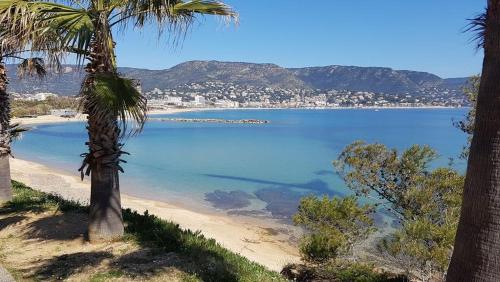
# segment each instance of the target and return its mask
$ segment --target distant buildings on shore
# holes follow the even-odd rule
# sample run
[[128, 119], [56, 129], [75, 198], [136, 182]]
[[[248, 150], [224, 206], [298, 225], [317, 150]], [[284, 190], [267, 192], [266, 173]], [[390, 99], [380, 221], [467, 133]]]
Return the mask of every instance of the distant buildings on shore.
[[424, 93], [419, 92], [395, 94], [342, 90], [323, 90], [289, 89], [265, 87], [251, 87], [219, 82], [207, 82], [203, 83], [192, 83], [171, 89], [154, 89], [145, 93], [150, 107], [154, 109], [160, 109], [172, 107], [202, 108], [206, 107], [229, 108], [312, 108], [369, 107], [461, 107], [469, 104], [461, 91], [454, 91], [438, 89], [432, 89]]
[[58, 95], [53, 93], [45, 93], [27, 94], [11, 93], [11, 96], [16, 100], [35, 101], [43, 101], [49, 98], [50, 97], [58, 97]]
[[[154, 89], [144, 93], [148, 100], [148, 106], [152, 109], [164, 109], [176, 107], [197, 108], [208, 108], [212, 107], [219, 108], [334, 108], [351, 107], [355, 108], [386, 107], [457, 107], [468, 106], [468, 102], [464, 94], [460, 91], [436, 89], [428, 90], [424, 93], [417, 92], [411, 93], [376, 93], [363, 91], [335, 90], [291, 89], [265, 87], [242, 86], [230, 83], [216, 82], [206, 82], [202, 83], [192, 83], [171, 89]], [[58, 97], [52, 93], [19, 94], [13, 92], [12, 96], [15, 100], [38, 101], [43, 101], [51, 97]]]

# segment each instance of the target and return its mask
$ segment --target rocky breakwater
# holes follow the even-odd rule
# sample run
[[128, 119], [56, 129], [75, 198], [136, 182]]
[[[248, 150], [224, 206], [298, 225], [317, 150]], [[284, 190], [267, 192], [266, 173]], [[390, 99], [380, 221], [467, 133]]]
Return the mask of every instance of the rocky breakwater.
[[267, 120], [247, 119], [232, 120], [224, 119], [213, 119], [191, 118], [150, 118], [149, 120], [155, 121], [166, 122], [177, 122], [198, 123], [215, 123], [236, 124], [264, 124], [271, 123]]

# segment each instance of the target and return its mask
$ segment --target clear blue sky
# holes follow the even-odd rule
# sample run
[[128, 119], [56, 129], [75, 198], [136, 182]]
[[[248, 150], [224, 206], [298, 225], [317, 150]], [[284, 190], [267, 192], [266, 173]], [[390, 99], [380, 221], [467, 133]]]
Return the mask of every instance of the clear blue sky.
[[286, 67], [295, 67], [333, 65], [384, 66], [393, 68], [426, 71], [445, 77], [469, 76], [481, 71], [482, 51], [476, 52], [470, 33], [463, 33], [467, 20], [481, 12], [486, 4], [486, 0], [422, 0], [418, 1], [398, 0], [318, 0], [314, 1], [296, 0], [224, 0], [240, 13], [240, 26], [226, 26], [221, 21], [208, 16], [200, 17], [186, 37], [181, 46], [174, 47], [165, 40], [158, 41], [154, 28], [148, 26], [144, 31], [130, 30], [116, 34], [118, 62], [120, 66], [136, 67], [154, 69], [165, 69], [188, 60], [211, 60], [273, 63]]

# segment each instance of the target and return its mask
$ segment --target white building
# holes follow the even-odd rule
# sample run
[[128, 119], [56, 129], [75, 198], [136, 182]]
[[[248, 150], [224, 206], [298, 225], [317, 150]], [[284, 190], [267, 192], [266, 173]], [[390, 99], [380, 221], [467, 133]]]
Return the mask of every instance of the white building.
[[166, 100], [167, 100], [167, 104], [179, 106], [182, 106], [182, 97], [174, 97], [168, 96]]
[[167, 101], [162, 99], [149, 99], [147, 102], [148, 107], [154, 109], [163, 109], [167, 107]]
[[215, 107], [222, 108], [238, 108], [239, 106], [239, 102], [232, 101], [228, 100], [219, 100], [214, 103]]
[[200, 107], [204, 107], [206, 103], [206, 101], [205, 97], [197, 95], [196, 97], [195, 95], [195, 100], [194, 102], [195, 106]]
[[161, 89], [155, 88], [150, 92], [154, 95], [158, 95], [163, 94], [163, 91], [159, 90]]
[[38, 93], [34, 95], [34, 99], [38, 101], [43, 101], [50, 97], [58, 97], [58, 95], [53, 93]]

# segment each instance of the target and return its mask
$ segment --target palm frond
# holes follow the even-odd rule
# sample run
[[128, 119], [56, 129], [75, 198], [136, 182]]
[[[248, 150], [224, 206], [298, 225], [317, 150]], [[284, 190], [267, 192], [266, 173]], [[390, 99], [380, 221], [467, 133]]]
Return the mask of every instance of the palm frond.
[[486, 19], [487, 11], [485, 11], [485, 12], [471, 19], [469, 19], [469, 23], [465, 29], [465, 32], [472, 32], [473, 34], [472, 39], [471, 37], [471, 42], [476, 42], [476, 49], [480, 49], [484, 47], [484, 42], [486, 27]]
[[15, 141], [20, 140], [22, 137], [22, 133], [23, 133], [30, 130], [29, 128], [21, 126], [19, 123], [13, 123], [15, 124], [10, 124], [8, 131], [8, 133], [10, 140], [11, 143]]
[[[0, 30], [2, 54], [13, 54], [26, 53], [26, 49], [30, 51], [32, 57], [37, 57], [42, 56], [46, 58], [45, 63], [47, 66], [55, 69], [60, 69], [62, 59], [73, 49], [88, 49], [91, 35], [88, 31], [92, 29], [88, 16], [84, 9], [76, 9], [64, 5], [48, 2], [40, 2], [29, 0], [0, 0]], [[85, 52], [78, 52], [77, 55], [79, 62], [83, 61]]]
[[221, 16], [228, 20], [238, 21], [238, 14], [230, 7], [222, 2], [214, 1], [194, 0], [185, 2], [178, 0], [115, 0], [114, 5], [121, 11], [116, 15], [120, 18], [111, 24], [121, 24], [124, 28], [130, 23], [139, 28], [149, 23], [154, 23], [158, 28], [159, 36], [166, 30], [175, 35], [185, 34], [189, 27], [193, 22], [197, 14], [208, 14]]
[[[30, 44], [29, 49], [36, 52], [42, 52], [48, 56], [50, 63], [54, 62], [58, 63], [65, 52], [72, 48], [75, 49], [88, 51], [94, 28], [91, 19], [91, 15], [87, 10], [50, 2], [42, 2], [27, 0], [0, 0], [0, 23], [10, 35], [9, 39], [14, 39], [23, 43], [19, 45], [25, 45]], [[84, 56], [77, 54], [79, 61], [83, 61]]]
[[221, 2], [217, 1], [195, 0], [185, 2], [180, 2], [174, 5], [170, 13], [174, 16], [184, 14], [190, 14], [194, 13], [199, 14], [206, 14], [222, 16], [226, 17], [230, 20], [238, 21], [238, 15], [231, 7]]
[[18, 66], [17, 69], [17, 73], [20, 78], [22, 78], [27, 75], [31, 76], [36, 75], [41, 78], [45, 77], [46, 73], [47, 73], [45, 68], [44, 61], [42, 58], [35, 57], [33, 58], [24, 59]]
[[135, 134], [141, 131], [147, 119], [147, 101], [137, 88], [138, 84], [135, 80], [121, 77], [116, 74], [88, 74], [84, 81], [81, 92], [82, 98], [80, 108], [88, 114], [98, 118], [111, 112], [119, 119], [122, 129], [122, 134], [126, 134], [127, 130], [127, 125], [129, 121], [133, 123], [134, 128], [130, 133]]
[[26, 8], [26, 2], [18, 0], [0, 0], [0, 25], [1, 47], [2, 55], [16, 52], [23, 48], [27, 43], [27, 38], [31, 31], [30, 27], [33, 21]]
[[37, 9], [39, 11], [41, 24], [40, 33], [41, 36], [51, 36], [57, 43], [58, 47], [57, 49], [66, 51], [73, 50], [81, 50], [77, 53], [78, 60], [81, 64], [85, 58], [83, 54], [88, 53], [94, 31], [94, 27], [92, 21], [92, 16], [90, 12], [84, 9], [78, 9], [60, 4], [54, 3], [35, 2], [33, 5], [33, 9]]

